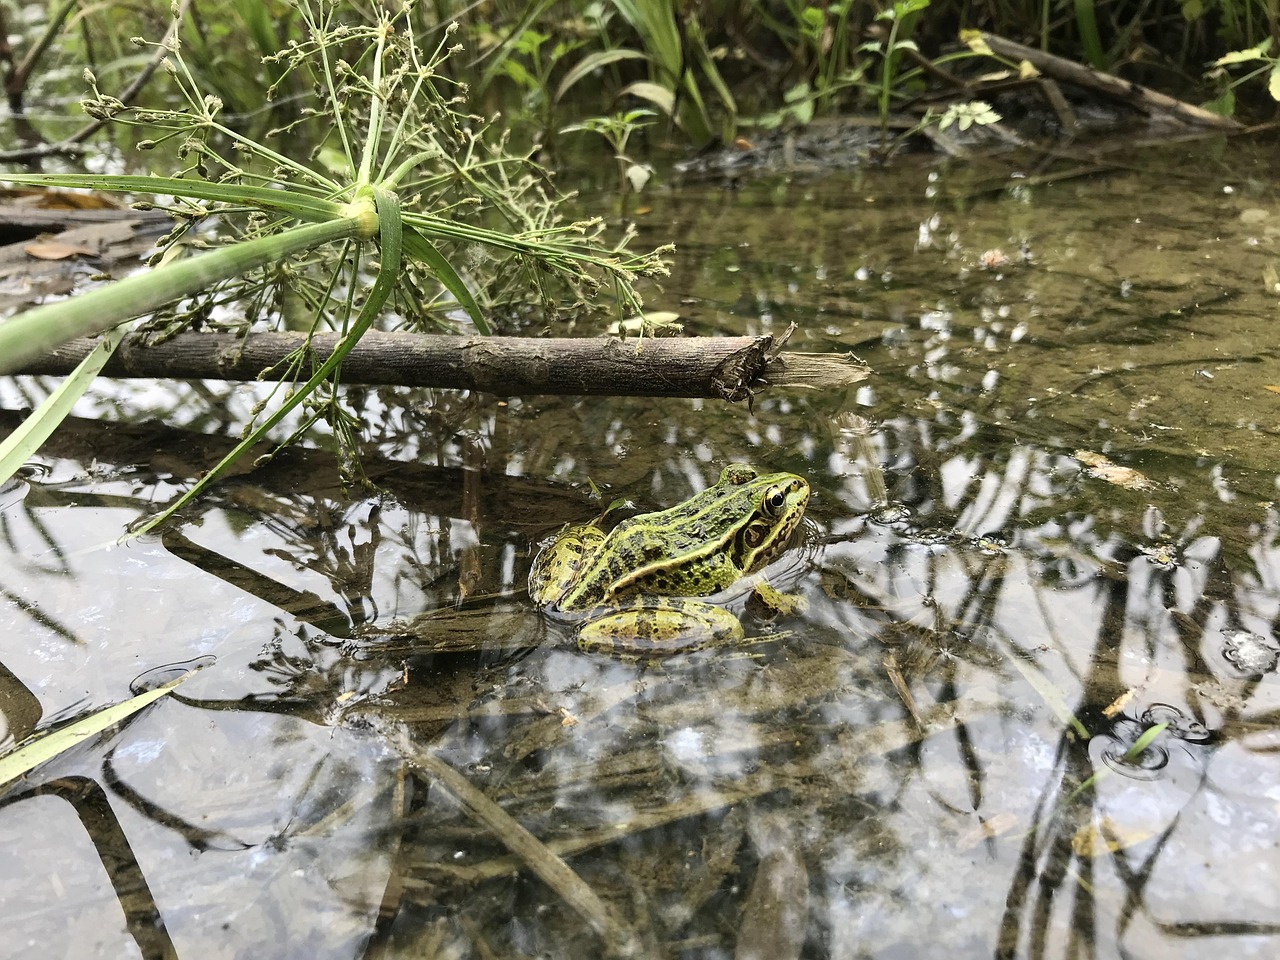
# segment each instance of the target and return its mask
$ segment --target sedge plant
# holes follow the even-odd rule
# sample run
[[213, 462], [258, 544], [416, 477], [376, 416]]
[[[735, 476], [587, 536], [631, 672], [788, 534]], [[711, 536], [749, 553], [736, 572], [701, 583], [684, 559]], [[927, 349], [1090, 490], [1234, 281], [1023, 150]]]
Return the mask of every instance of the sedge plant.
[[[432, 47], [422, 47], [412, 28], [412, 1], [393, 14], [378, 4], [358, 24], [339, 23], [333, 0], [298, 0], [304, 38], [273, 57], [277, 73], [320, 91], [290, 128], [275, 135], [300, 140], [301, 123], [322, 123], [307, 162], [246, 135], [222, 120], [219, 98], [202, 93], [185, 61], [179, 30], [166, 43], [165, 64], [183, 104], [175, 109], [133, 109], [101, 91], [86, 71], [93, 95], [83, 103], [88, 114], [138, 129], [140, 150], [172, 150], [184, 167], [169, 176], [54, 174], [5, 175], [9, 182], [154, 195], [176, 220], [154, 267], [55, 303], [45, 304], [0, 323], [0, 374], [16, 372], [31, 360], [74, 338], [98, 335], [145, 314], [147, 328], [167, 336], [195, 321], [224, 317], [231, 302], [250, 305], [250, 323], [304, 323], [309, 330], [336, 329], [344, 335], [334, 353], [315, 365], [304, 350], [289, 361], [300, 384], [278, 386], [233, 452], [181, 497], [135, 532], [149, 530], [170, 517], [301, 406], [305, 427], [327, 415], [340, 437], [342, 416], [332, 399], [342, 360], [363, 334], [386, 316], [405, 326], [422, 326], [436, 309], [468, 318], [480, 334], [491, 332], [485, 307], [512, 285], [538, 292], [544, 306], [581, 305], [607, 290], [621, 317], [639, 312], [636, 278], [664, 273], [663, 250], [636, 255], [606, 241], [602, 220], [561, 222], [558, 198], [545, 192], [545, 175], [525, 157], [509, 153], [504, 139], [491, 142], [486, 121], [463, 112], [465, 90], [442, 78], [441, 64], [458, 49], [450, 46], [451, 26]], [[44, 434], [70, 408], [65, 394], [57, 405], [34, 413]], [[29, 443], [0, 456], [0, 479], [16, 470]], [[483, 272], [494, 281], [484, 290], [463, 279]], [[202, 229], [216, 218], [216, 236]]]

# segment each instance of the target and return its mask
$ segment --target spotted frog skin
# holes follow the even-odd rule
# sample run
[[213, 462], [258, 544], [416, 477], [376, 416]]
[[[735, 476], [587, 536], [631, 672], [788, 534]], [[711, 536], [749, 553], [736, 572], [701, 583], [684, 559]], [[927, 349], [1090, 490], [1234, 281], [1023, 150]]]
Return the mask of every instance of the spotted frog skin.
[[[741, 641], [742, 623], [728, 610], [696, 598], [711, 596], [765, 567], [782, 552], [804, 513], [810, 490], [806, 479], [791, 473], [760, 474], [748, 464], [732, 464], [724, 469], [716, 485], [669, 509], [631, 517], [607, 534], [594, 523], [571, 525], [543, 546], [530, 571], [529, 590], [532, 602], [557, 619], [578, 621], [577, 636], [580, 648], [650, 659]], [[762, 582], [753, 587], [754, 600], [782, 614], [801, 608], [802, 600], [782, 594]]]

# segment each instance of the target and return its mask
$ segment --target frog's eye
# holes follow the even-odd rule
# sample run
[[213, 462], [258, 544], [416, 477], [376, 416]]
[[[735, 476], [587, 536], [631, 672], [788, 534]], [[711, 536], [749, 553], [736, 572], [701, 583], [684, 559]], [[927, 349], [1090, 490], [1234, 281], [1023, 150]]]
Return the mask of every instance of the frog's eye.
[[776, 486], [769, 489], [762, 502], [763, 513], [770, 518], [775, 518], [780, 515], [786, 502], [785, 490], [780, 486]]

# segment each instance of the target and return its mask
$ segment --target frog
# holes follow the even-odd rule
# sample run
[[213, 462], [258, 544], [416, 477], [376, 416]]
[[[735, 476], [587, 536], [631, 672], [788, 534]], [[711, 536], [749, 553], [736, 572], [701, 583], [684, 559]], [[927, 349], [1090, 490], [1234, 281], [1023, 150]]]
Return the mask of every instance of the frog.
[[529, 572], [529, 597], [550, 618], [575, 623], [578, 649], [637, 659], [653, 659], [743, 642], [743, 625], [733, 612], [706, 599], [752, 576], [750, 605], [780, 615], [802, 611], [804, 599], [782, 593], [757, 574], [783, 553], [803, 516], [811, 491], [805, 478], [789, 472], [761, 473], [749, 464], [733, 463], [723, 469], [717, 483], [674, 507], [633, 516], [606, 533], [598, 521], [571, 524], [543, 544]]

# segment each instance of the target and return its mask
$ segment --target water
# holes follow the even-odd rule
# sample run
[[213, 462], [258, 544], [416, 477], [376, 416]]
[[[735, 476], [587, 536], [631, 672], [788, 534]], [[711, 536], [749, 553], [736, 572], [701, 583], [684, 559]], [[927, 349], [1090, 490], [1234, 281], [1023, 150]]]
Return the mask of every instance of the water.
[[[212, 654], [217, 662], [135, 719], [44, 766], [0, 798], [5, 955], [330, 957], [603, 955], [602, 938], [631, 937], [643, 956], [719, 957], [1274, 956], [1277, 878], [1276, 639], [1280, 576], [1275, 499], [1280, 372], [1273, 354], [1280, 207], [1269, 145], [1209, 143], [1138, 155], [1109, 176], [999, 189], [969, 170], [908, 165], [815, 178], [658, 190], [641, 222], [645, 240], [676, 240], [681, 260], [652, 307], [680, 311], [692, 333], [778, 334], [796, 322], [795, 350], [856, 352], [875, 374], [842, 395], [763, 392], [751, 406], [680, 400], [493, 398], [395, 390], [359, 390], [371, 491], [345, 485], [325, 450], [297, 448], [227, 479], [161, 538], [108, 549], [127, 524], [159, 507], [230, 448], [253, 393], [242, 385], [104, 385], [0, 500], [1, 710], [10, 739], [127, 698], [140, 673]], [[753, 645], [647, 666], [579, 652], [553, 638], [519, 595], [535, 543], [565, 522], [594, 516], [588, 481], [645, 509], [672, 505], [706, 486], [732, 460], [803, 474], [814, 487], [807, 540], [791, 571], [809, 611], [771, 625], [747, 615]], [[443, 761], [542, 842], [519, 857], [517, 834], [438, 770]], [[596, 899], [576, 907], [541, 879], [560, 854]], [[39, 399], [50, 385], [26, 379], [0, 385], [9, 410]], [[411, 644], [368, 631], [435, 610]]]

